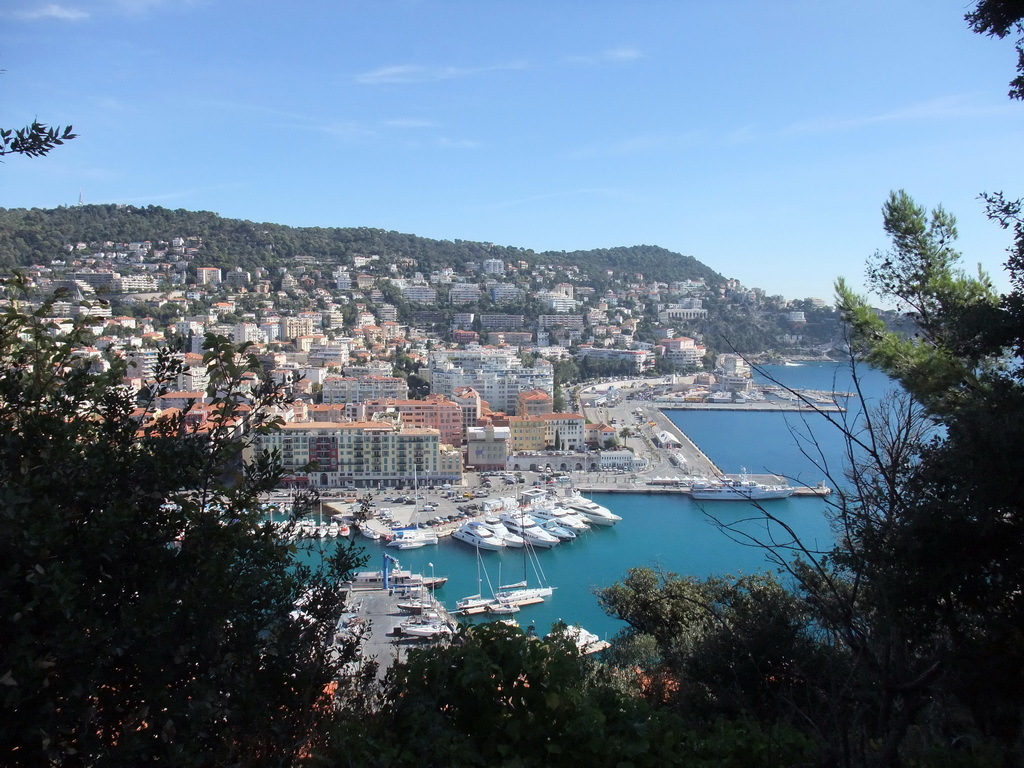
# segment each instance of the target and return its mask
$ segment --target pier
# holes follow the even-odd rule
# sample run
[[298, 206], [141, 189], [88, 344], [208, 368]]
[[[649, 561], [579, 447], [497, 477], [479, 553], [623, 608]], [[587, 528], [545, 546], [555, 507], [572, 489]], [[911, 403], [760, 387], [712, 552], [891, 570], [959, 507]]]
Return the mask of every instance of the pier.
[[[433, 642], [447, 642], [458, 624], [434, 594], [434, 590], [425, 586], [429, 577], [398, 570], [397, 562], [390, 566], [385, 558], [382, 570], [358, 573], [347, 586], [346, 603], [348, 611], [339, 622], [337, 630], [339, 637], [350, 635], [360, 638], [362, 643], [362, 659], [374, 659], [378, 664], [378, 677], [382, 678], [391, 665], [401, 659], [403, 650]], [[392, 567], [399, 576], [394, 584], [383, 574]]]
[[[737, 475], [727, 475], [665, 414], [665, 410], [792, 411], [842, 411], [841, 407], [832, 402], [809, 405], [801, 400], [764, 403], [685, 403], [675, 398], [629, 399], [628, 394], [636, 388], [636, 381], [603, 385], [614, 390], [622, 397], [613, 405], [603, 405], [580, 409], [589, 420], [612, 425], [618, 430], [628, 429], [631, 434], [621, 440], [624, 446], [649, 462], [645, 472], [620, 475], [584, 472], [573, 478], [575, 487], [582, 492], [673, 494], [686, 494], [690, 489], [675, 483], [658, 484], [655, 479], [663, 477], [672, 478], [682, 475], [689, 480], [742, 479]], [[685, 466], [678, 466], [671, 461], [669, 452], [656, 437], [664, 432], [670, 435], [680, 446], [672, 452], [685, 461]], [[828, 496], [832, 490], [823, 485], [795, 487], [793, 497]], [[751, 475], [745, 478], [766, 485], [786, 484], [786, 478], [773, 475]], [[818, 399], [824, 399], [824, 393], [816, 393]]]

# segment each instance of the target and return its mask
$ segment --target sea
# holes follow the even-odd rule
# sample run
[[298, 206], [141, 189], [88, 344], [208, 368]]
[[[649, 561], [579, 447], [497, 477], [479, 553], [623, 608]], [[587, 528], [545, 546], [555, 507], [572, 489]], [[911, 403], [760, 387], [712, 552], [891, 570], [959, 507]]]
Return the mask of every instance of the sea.
[[[541, 578], [556, 591], [543, 603], [525, 607], [515, 616], [521, 627], [543, 635], [558, 621], [577, 625], [608, 640], [626, 626], [602, 611], [595, 593], [625, 578], [630, 568], [649, 567], [684, 576], [738, 575], [779, 568], [754, 541], [785, 537], [779, 529], [771, 530], [760, 513], [745, 501], [696, 502], [681, 494], [593, 493], [591, 497], [624, 519], [613, 527], [595, 527], [574, 540], [537, 553], [535, 564], [525, 560], [523, 550], [481, 553], [479, 559], [473, 547], [448, 537], [435, 546], [399, 552], [364, 539], [369, 569], [380, 569], [385, 552], [397, 556], [403, 568], [449, 578], [435, 596], [453, 611], [456, 600], [504, 584], [527, 579], [533, 587]], [[824, 415], [813, 413], [672, 410], [665, 412], [724, 473], [779, 474], [800, 485], [843, 483], [846, 444], [841, 430]], [[762, 382], [774, 381], [793, 388], [855, 393], [842, 401], [847, 412], [831, 417], [857, 422], [863, 409], [877, 407], [892, 384], [881, 372], [858, 368], [860, 398], [847, 363], [811, 362], [763, 367], [755, 377]], [[827, 502], [817, 496], [767, 501], [765, 506], [795, 531], [806, 546], [825, 551], [833, 541]], [[723, 523], [735, 528], [732, 534], [723, 529]]]

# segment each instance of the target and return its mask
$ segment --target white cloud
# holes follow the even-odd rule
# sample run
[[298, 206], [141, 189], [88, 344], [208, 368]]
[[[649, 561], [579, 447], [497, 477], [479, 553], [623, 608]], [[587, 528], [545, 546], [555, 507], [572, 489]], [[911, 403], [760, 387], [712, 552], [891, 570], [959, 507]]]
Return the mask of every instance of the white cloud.
[[484, 73], [498, 71], [521, 70], [526, 68], [526, 62], [516, 61], [481, 67], [456, 67], [452, 66], [436, 67], [428, 67], [420, 65], [398, 65], [385, 67], [358, 75], [354, 78], [357, 83], [370, 85], [389, 84], [413, 84], [465, 78]]
[[564, 60], [569, 63], [595, 66], [607, 64], [622, 63], [636, 60], [642, 58], [643, 54], [638, 49], [627, 47], [620, 47], [602, 51], [596, 54], [584, 55], [566, 56]]
[[406, 128], [426, 128], [437, 127], [437, 123], [431, 120], [414, 118], [397, 118], [384, 121], [384, 124], [389, 127]]
[[52, 3], [37, 8], [16, 12], [12, 15], [22, 20], [33, 21], [47, 19], [53, 19], [63, 21], [78, 21], [89, 18], [90, 14], [78, 9]]

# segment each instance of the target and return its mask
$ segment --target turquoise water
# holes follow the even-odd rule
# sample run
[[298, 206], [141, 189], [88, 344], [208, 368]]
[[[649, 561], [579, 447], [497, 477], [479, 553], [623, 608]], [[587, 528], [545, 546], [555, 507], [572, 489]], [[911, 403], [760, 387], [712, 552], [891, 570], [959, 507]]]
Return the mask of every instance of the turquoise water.
[[[556, 587], [555, 594], [544, 603], [523, 608], [516, 618], [524, 628], [533, 623], [542, 635], [558, 619], [577, 624], [606, 638], [615, 634], [623, 625], [600, 610], [594, 592], [623, 578], [630, 567], [649, 566], [685, 575], [737, 574], [773, 568], [762, 550], [729, 538], [711, 518], [712, 514], [725, 523], [739, 523], [743, 532], [764, 538], [765, 526], [751, 506], [740, 502], [697, 503], [684, 496], [594, 493], [593, 498], [624, 518], [612, 528], [596, 527], [573, 542], [538, 552], [537, 557], [548, 583]], [[801, 452], [795, 434], [813, 435], [838, 476], [845, 446], [839, 432], [818, 415], [697, 411], [674, 411], [669, 415], [724, 472], [772, 472], [794, 478], [795, 482], [812, 485], [822, 480], [822, 473]], [[403, 567], [450, 577], [436, 596], [452, 609], [457, 599], [477, 592], [477, 563], [475, 550], [461, 542], [447, 538], [437, 545], [397, 554]], [[795, 529], [806, 544], [827, 548], [832, 540], [823, 500], [816, 498], [795, 498], [769, 502], [770, 509]], [[853, 391], [845, 367], [816, 363], [793, 367], [773, 367], [766, 370], [793, 387]], [[523, 552], [482, 552], [482, 561], [493, 584], [519, 581], [523, 575]], [[886, 378], [870, 371], [865, 382], [866, 400], [875, 401], [887, 386]], [[379, 568], [384, 547], [365, 540], [371, 568]], [[532, 587], [537, 581], [531, 568], [528, 573]]]

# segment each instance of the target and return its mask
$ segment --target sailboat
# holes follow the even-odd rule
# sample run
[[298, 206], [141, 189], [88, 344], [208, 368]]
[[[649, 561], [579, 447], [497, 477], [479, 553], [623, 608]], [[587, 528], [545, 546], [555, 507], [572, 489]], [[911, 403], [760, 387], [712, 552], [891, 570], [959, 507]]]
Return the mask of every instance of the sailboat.
[[[494, 597], [484, 597], [482, 593], [482, 575], [484, 572], [480, 550], [478, 547], [476, 552], [477, 564], [477, 593], [461, 599], [456, 602], [456, 608], [462, 615], [471, 615], [483, 613], [488, 610], [489, 606], [496, 601]], [[490, 588], [490, 581], [488, 576], [488, 584]]]
[[392, 530], [387, 546], [403, 550], [423, 547], [429, 544], [438, 544], [439, 538], [436, 532], [420, 529], [416, 524], [419, 510], [418, 476], [414, 465], [414, 510], [410, 519], [411, 525], [407, 527]]
[[[514, 584], [500, 585], [498, 590], [495, 594], [495, 601], [501, 604], [519, 606], [528, 605], [542, 602], [553, 594], [554, 587], [544, 585], [542, 570], [532, 544], [528, 540], [524, 540], [523, 580]], [[527, 575], [528, 561], [533, 567], [534, 573], [541, 586], [530, 587]]]

